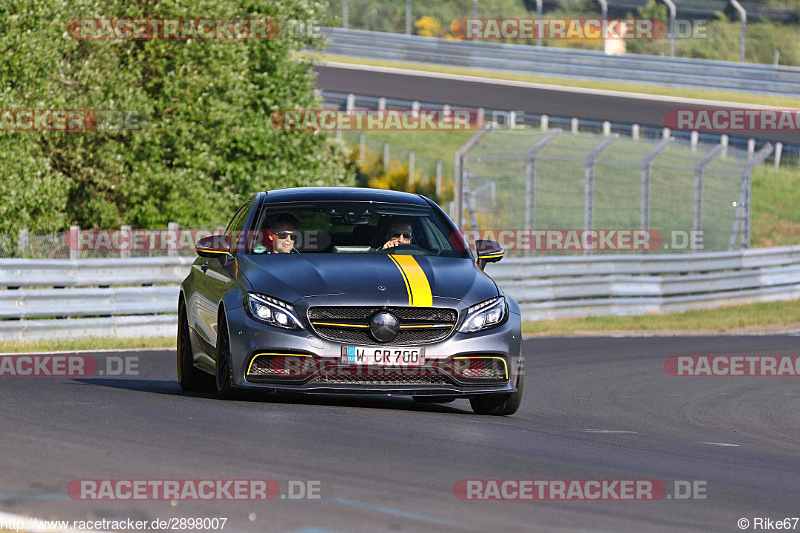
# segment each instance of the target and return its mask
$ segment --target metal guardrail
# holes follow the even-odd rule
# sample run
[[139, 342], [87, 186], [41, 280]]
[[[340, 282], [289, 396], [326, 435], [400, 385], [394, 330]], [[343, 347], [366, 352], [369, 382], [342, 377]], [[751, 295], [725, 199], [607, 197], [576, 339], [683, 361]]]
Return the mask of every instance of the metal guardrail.
[[0, 318], [0, 341], [31, 341], [59, 338], [63, 339], [93, 337], [145, 337], [174, 335], [177, 327], [177, 314], [178, 284], [187, 276], [194, 257], [154, 257], [150, 258], [55, 260], [17, 259], [0, 259]]
[[[629, 315], [670, 312], [735, 304], [800, 298], [800, 245], [794, 246], [691, 255], [512, 258], [488, 266], [487, 271], [499, 285], [519, 302], [525, 320], [535, 320], [598, 315]], [[178, 285], [191, 269], [191, 258], [162, 257], [154, 258], [67, 260], [0, 260], [0, 304], [0, 341], [30, 341], [56, 338], [166, 336], [176, 334]]]
[[794, 96], [800, 93], [800, 67], [747, 64], [723, 61], [628, 54], [614, 56], [595, 51], [484, 42], [460, 41], [417, 36], [327, 27], [322, 29], [329, 39], [326, 49], [327, 53], [386, 60], [418, 62], [520, 73], [671, 86], [738, 91], [751, 93]]
[[512, 258], [487, 266], [487, 271], [501, 287], [519, 302], [524, 320], [536, 320], [611, 315], [633, 315], [674, 312], [739, 304], [800, 298], [800, 246], [783, 247], [688, 255], [574, 257]]

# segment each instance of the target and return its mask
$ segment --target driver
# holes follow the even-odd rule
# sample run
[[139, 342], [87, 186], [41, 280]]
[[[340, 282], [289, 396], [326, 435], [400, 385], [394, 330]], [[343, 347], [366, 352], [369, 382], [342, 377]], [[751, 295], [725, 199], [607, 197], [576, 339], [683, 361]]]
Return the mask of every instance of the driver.
[[412, 238], [412, 226], [406, 219], [398, 219], [392, 221], [388, 228], [386, 236], [387, 242], [380, 249], [388, 249], [403, 244], [411, 244]]
[[276, 254], [300, 253], [294, 246], [297, 241], [299, 233], [297, 228], [299, 224], [296, 218], [290, 214], [278, 214], [268, 220], [268, 227], [274, 235], [272, 249], [267, 253]]

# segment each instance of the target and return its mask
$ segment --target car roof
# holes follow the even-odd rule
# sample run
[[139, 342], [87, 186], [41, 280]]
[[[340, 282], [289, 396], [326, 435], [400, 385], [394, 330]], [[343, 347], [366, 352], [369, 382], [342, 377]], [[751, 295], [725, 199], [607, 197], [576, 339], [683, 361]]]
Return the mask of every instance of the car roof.
[[424, 197], [410, 193], [390, 190], [353, 187], [299, 187], [266, 191], [266, 203], [310, 201], [367, 201], [376, 202], [399, 203], [422, 206], [429, 205]]

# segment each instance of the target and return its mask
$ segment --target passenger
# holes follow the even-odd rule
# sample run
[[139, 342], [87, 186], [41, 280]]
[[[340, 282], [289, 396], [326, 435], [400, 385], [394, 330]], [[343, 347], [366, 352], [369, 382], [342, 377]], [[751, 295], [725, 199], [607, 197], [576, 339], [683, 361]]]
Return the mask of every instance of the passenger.
[[290, 214], [281, 214], [272, 216], [268, 221], [268, 228], [273, 233], [272, 248], [267, 253], [277, 254], [300, 253], [294, 246], [298, 239], [299, 234], [298, 229], [299, 224], [297, 219]]

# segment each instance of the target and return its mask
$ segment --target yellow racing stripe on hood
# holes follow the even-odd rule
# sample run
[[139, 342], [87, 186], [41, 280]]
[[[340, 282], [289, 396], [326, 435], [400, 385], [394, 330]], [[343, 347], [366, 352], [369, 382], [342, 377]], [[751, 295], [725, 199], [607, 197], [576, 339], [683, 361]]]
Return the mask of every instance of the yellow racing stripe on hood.
[[409, 305], [417, 307], [432, 307], [432, 294], [430, 285], [428, 279], [420, 265], [412, 255], [389, 255], [388, 257], [393, 261], [400, 271], [403, 277], [409, 296]]

